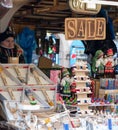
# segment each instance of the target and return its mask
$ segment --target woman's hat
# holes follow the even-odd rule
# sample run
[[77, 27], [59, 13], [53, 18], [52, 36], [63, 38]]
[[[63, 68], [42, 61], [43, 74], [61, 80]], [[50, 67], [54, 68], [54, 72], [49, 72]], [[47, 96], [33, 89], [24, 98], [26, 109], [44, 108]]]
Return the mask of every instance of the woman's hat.
[[12, 30], [11, 32], [8, 28], [6, 31], [0, 34], [0, 42], [4, 41], [6, 39], [9, 37], [14, 37], [14, 34], [12, 32]]

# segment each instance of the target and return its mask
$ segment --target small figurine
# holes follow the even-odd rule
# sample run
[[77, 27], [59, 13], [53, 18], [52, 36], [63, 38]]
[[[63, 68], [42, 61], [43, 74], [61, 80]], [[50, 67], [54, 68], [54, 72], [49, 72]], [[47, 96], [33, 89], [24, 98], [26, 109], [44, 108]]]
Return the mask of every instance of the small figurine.
[[70, 87], [71, 89], [71, 93], [76, 93], [76, 84], [77, 83], [73, 82]]
[[30, 104], [33, 105], [37, 104], [37, 102], [31, 90], [29, 89], [25, 89], [25, 94], [28, 98], [30, 100]]
[[77, 95], [74, 93], [72, 93], [70, 99], [69, 98], [70, 104], [71, 105], [76, 105], [77, 103]]
[[77, 100], [76, 89], [76, 82], [72, 82], [70, 87], [71, 91], [70, 104], [72, 105], [76, 105], [77, 104]]
[[95, 74], [103, 74], [104, 72], [104, 57], [103, 56], [104, 54], [102, 50], [97, 50], [94, 57], [93, 56], [92, 68], [92, 72]]
[[105, 73], [113, 73], [114, 71], [114, 63], [113, 54], [113, 50], [112, 49], [108, 49], [107, 52], [107, 57], [105, 59]]
[[61, 81], [61, 85], [63, 88], [63, 94], [70, 94], [71, 93], [70, 86], [71, 82], [70, 78], [70, 74], [68, 70], [65, 68], [62, 70], [62, 75], [63, 77]]

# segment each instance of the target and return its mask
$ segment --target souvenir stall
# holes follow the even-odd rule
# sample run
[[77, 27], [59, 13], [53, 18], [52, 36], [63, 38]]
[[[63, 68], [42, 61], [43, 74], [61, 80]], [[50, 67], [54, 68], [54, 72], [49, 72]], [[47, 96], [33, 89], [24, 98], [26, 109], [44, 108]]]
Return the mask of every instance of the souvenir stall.
[[[62, 69], [62, 77], [60, 85], [60, 95], [63, 99], [67, 108], [71, 111], [73, 109], [69, 109], [73, 107], [74, 107], [74, 117], [80, 118], [80, 122], [81, 126], [77, 129], [82, 129], [82, 130], [86, 129], [90, 130], [95, 129], [95, 130], [103, 128], [103, 130], [112, 129], [114, 130], [118, 128], [117, 121], [114, 119], [118, 117], [117, 112], [118, 107], [117, 106], [117, 80], [115, 76], [114, 69], [115, 65], [113, 57], [115, 50], [114, 46], [111, 46], [114, 44], [111, 39], [113, 38], [113, 34], [109, 34], [111, 38], [107, 40], [108, 37], [106, 36], [105, 32], [106, 26], [106, 20], [99, 17], [95, 21], [94, 26], [100, 26], [96, 24], [98, 21], [102, 23], [102, 27], [101, 29], [103, 33], [98, 36], [100, 34], [92, 36], [92, 33], [88, 33], [97, 31], [92, 26], [89, 27], [91, 28], [87, 28], [87, 24], [92, 20], [92, 22], [94, 21], [90, 18], [67, 18], [65, 21], [65, 36], [67, 40], [73, 40], [79, 39], [84, 40], [92, 40], [96, 42], [101, 42], [101, 46], [103, 43], [112, 43], [103, 48], [101, 47], [100, 49], [96, 50], [98, 45], [94, 44], [96, 45], [91, 49], [94, 49], [94, 56], [92, 60], [91, 68], [88, 67], [90, 67], [85, 60], [86, 59], [88, 60], [88, 56], [87, 58], [83, 59], [82, 58], [83, 53], [78, 55], [79, 51], [75, 50], [75, 53], [72, 55], [75, 61], [73, 65], [71, 64], [72, 69], [72, 73], [66, 69]], [[88, 74], [90, 68], [91, 71], [92, 69], [92, 75]], [[77, 9], [73, 7], [73, 11], [78, 11]], [[84, 27], [83, 25], [83, 21], [86, 23]], [[81, 26], [83, 27], [83, 32]], [[97, 85], [95, 81], [99, 82], [97, 83]]]
[[[72, 11], [76, 13], [97, 15], [96, 17], [66, 18], [65, 21], [65, 34], [52, 34], [48, 37], [45, 32], [36, 32], [37, 37], [39, 37], [39, 45], [37, 50], [37, 54], [39, 55], [36, 65], [31, 63], [31, 56], [36, 48], [36, 40], [35, 42], [24, 40], [26, 36], [22, 34], [19, 35], [18, 39], [24, 42], [20, 44], [25, 51], [25, 57], [28, 64], [20, 64], [16, 63], [6, 64], [0, 64], [0, 115], [1, 119], [0, 124], [0, 129], [19, 130], [118, 130], [118, 76], [117, 78], [118, 70], [118, 64], [117, 59], [114, 59], [114, 55], [116, 52], [113, 41], [114, 37], [112, 27], [110, 28], [109, 24], [111, 24], [110, 18], [109, 18], [101, 7], [102, 2], [100, 0], [101, 4], [92, 1], [93, 3], [91, 7], [91, 1], [86, 0], [80, 1], [69, 0], [69, 5]], [[93, 56], [90, 63], [89, 57], [89, 53]], [[34, 31], [30, 35], [34, 36]], [[30, 48], [26, 49], [29, 44]], [[28, 31], [30, 29], [24, 28]], [[81, 5], [81, 7], [77, 5]], [[88, 43], [92, 42], [92, 44]], [[100, 47], [99, 49], [96, 47]], [[30, 56], [27, 54], [31, 54]]]
[[56, 92], [56, 87], [54, 83], [39, 69], [33, 64], [0, 64], [0, 94], [0, 104], [1, 110], [2, 110], [0, 114], [4, 120], [1, 124], [0, 128], [4, 129], [8, 129], [6, 128], [17, 130], [19, 129], [24, 130], [28, 129], [31, 130], [36, 130], [40, 129], [45, 130], [49, 129], [50, 130], [59, 129], [57, 130], [68, 129], [75, 129], [79, 127], [81, 123], [79, 118], [75, 117], [70, 117], [69, 111], [66, 107], [65, 103], [61, 97], [59, 97], [60, 104], [62, 105], [63, 109], [63, 111], [59, 112], [55, 109], [57, 109]]
[[[118, 128], [117, 121], [118, 116], [117, 109], [118, 111], [117, 102], [117, 81], [115, 78], [114, 72], [114, 68], [115, 64], [113, 58], [113, 52], [112, 48], [110, 48], [105, 51], [104, 51], [100, 49], [96, 51], [94, 56], [93, 59], [92, 64], [89, 64], [87, 55], [83, 52], [85, 52], [85, 48], [83, 42], [79, 40], [71, 40], [65, 51], [65, 44], [62, 44], [63, 46], [61, 50], [61, 56], [63, 52], [64, 56], [63, 57], [58, 57], [60, 58], [60, 62], [58, 63], [62, 63], [64, 67], [62, 69], [61, 67], [61, 72], [57, 74], [52, 74], [51, 79], [51, 80], [56, 81], [57, 88], [56, 101], [57, 101], [56, 108], [56, 115], [59, 111], [60, 112], [60, 116], [65, 110], [67, 112], [65, 118], [62, 119], [68, 118], [66, 119], [68, 120], [61, 120], [60, 130], [62, 129], [67, 130], [82, 130], [86, 129], [91, 130], [101, 130], [101, 127], [103, 127], [103, 130], [113, 129], [114, 130]], [[103, 32], [104, 32], [105, 20], [101, 18], [98, 18], [94, 19], [96, 23], [101, 21], [101, 24], [103, 24]], [[88, 18], [90, 19], [85, 19], [85, 22], [92, 20], [93, 22], [93, 19]], [[71, 20], [75, 20], [83, 21], [83, 19], [73, 19]], [[60, 36], [64, 37], [64, 33], [63, 35], [59, 34], [58, 36]], [[96, 35], [95, 39], [100, 39]], [[70, 20], [72, 19], [67, 19], [67, 20], [69, 24], [69, 20], [72, 21]], [[103, 35], [103, 40], [105, 36], [105, 34], [104, 33]], [[66, 41], [63, 37], [63, 40]], [[78, 41], [78, 44], [75, 43]], [[53, 126], [52, 130], [55, 127]], [[60, 40], [61, 42], [61, 37]], [[92, 69], [92, 74], [91, 72]]]
[[[98, 72], [104, 74], [104, 78], [100, 78], [100, 85], [98, 89], [99, 90], [98, 97], [94, 96], [96, 95], [95, 91], [96, 87], [94, 83], [91, 78], [90, 71], [90, 67], [87, 61], [86, 54], [83, 60], [79, 53], [76, 58], [76, 62], [73, 65], [71, 69], [63, 68], [61, 73], [59, 73], [59, 77], [55, 76], [54, 80], [52, 75], [52, 80], [59, 82], [53, 82], [37, 67], [33, 64], [0, 64], [0, 104], [2, 112], [1, 115], [6, 121], [0, 126], [6, 128], [26, 130], [26, 129], [35, 130], [41, 129], [42, 130], [48, 130], [46, 129], [52, 130], [56, 129], [60, 130], [64, 129], [65, 130], [82, 130], [86, 129], [91, 130], [91, 129], [96, 130], [96, 129], [101, 130], [101, 127], [103, 127], [103, 130], [113, 129], [114, 130], [118, 128], [117, 121], [118, 117], [117, 96], [118, 96], [117, 83], [117, 79], [114, 77], [110, 78], [111, 74], [108, 73], [113, 73], [112, 67], [107, 66], [108, 71], [103, 72], [103, 69], [100, 69], [98, 62], [96, 67]], [[104, 53], [98, 53], [100, 57]], [[108, 54], [112, 55], [111, 49]], [[82, 55], [84, 56], [84, 52]]]

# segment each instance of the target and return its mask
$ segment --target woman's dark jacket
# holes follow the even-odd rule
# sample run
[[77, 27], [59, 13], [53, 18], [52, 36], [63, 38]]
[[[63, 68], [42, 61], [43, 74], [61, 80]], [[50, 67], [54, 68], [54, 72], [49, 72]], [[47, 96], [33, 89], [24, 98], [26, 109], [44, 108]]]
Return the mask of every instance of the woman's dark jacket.
[[[12, 49], [7, 48], [0, 46], [0, 63], [8, 63], [8, 57], [17, 57], [18, 55], [18, 47], [16, 46]], [[19, 63], [25, 63], [24, 57], [25, 56], [21, 55], [19, 57]]]

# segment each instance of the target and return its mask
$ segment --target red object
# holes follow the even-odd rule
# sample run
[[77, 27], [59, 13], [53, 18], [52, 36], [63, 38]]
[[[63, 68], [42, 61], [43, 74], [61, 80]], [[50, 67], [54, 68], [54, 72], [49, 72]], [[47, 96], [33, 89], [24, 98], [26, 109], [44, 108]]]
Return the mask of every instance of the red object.
[[76, 91], [80, 91], [80, 89], [76, 89]]
[[32, 99], [34, 102], [35, 99], [32, 95]]
[[76, 83], [74, 82], [73, 81], [72, 86], [76, 86]]
[[73, 88], [72, 87], [71, 92], [75, 93], [77, 91], [75, 90], [77, 89]]
[[71, 56], [72, 58], [76, 58], [76, 54], [72, 54]]
[[91, 99], [91, 102], [94, 103], [96, 101], [93, 99]]
[[[60, 95], [59, 99], [63, 106], [65, 110], [66, 112], [67, 110], [67, 109], [61, 96]], [[67, 113], [68, 114], [68, 118], [70, 122], [72, 127], [75, 128], [74, 124], [71, 120], [70, 115]]]
[[71, 92], [75, 93], [76, 91], [76, 83], [74, 81], [71, 85]]
[[105, 66], [105, 73], [113, 73], [114, 70], [112, 66], [112, 62], [110, 61], [108, 61]]
[[95, 95], [94, 96], [95, 92], [95, 81], [93, 80], [91, 80], [91, 85], [90, 89], [92, 93], [91, 95], [91, 99], [95, 100], [94, 99]]
[[56, 52], [56, 47], [54, 45], [52, 48], [53, 52]]
[[112, 49], [108, 49], [107, 52], [108, 57], [109, 56], [113, 56], [113, 50]]

